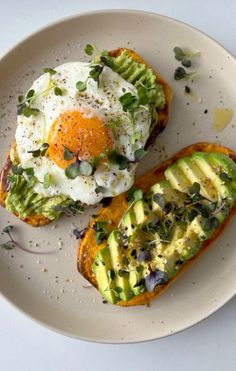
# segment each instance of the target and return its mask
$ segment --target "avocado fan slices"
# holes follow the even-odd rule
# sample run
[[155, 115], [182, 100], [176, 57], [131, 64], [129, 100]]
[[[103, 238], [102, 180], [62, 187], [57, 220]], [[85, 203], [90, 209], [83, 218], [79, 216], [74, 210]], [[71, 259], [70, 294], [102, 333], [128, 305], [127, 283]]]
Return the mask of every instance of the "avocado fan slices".
[[154, 184], [142, 198], [132, 202], [123, 216], [117, 229], [113, 230], [107, 240], [107, 246], [97, 253], [93, 265], [93, 270], [100, 292], [106, 301], [114, 304], [120, 301], [128, 301], [141, 293], [154, 291], [157, 286], [164, 284], [177, 274], [184, 264], [198, 253], [204, 241], [211, 238], [215, 231], [226, 218], [236, 199], [236, 165], [228, 156], [218, 153], [195, 152], [191, 155], [181, 158], [167, 168], [164, 173], [165, 178]]

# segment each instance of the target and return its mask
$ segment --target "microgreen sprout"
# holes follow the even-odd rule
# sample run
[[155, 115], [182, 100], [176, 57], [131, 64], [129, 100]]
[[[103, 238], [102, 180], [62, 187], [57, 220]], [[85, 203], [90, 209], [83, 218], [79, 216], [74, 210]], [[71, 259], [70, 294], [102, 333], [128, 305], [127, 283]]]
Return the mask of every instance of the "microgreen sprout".
[[192, 64], [191, 59], [195, 56], [199, 54], [199, 52], [185, 52], [182, 48], [178, 47], [174, 47], [173, 51], [174, 51], [175, 56], [176, 60], [180, 61], [183, 66], [187, 68], [189, 68], [191, 65]]

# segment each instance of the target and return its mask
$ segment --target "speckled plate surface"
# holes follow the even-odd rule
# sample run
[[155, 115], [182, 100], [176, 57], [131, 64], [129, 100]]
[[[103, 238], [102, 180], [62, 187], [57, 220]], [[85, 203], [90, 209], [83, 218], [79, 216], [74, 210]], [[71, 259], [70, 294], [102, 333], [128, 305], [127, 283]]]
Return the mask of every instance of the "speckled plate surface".
[[[4, 156], [14, 137], [17, 96], [26, 90], [44, 67], [57, 65], [67, 61], [87, 59], [83, 50], [86, 43], [93, 43], [101, 50], [126, 46], [134, 49], [157, 70], [162, 74], [173, 88], [174, 96], [169, 124], [139, 168], [139, 173], [142, 173], [183, 147], [197, 141], [219, 142], [236, 150], [236, 122], [234, 117], [222, 132], [216, 133], [212, 127], [214, 108], [234, 108], [236, 97], [236, 63], [234, 58], [217, 43], [197, 30], [175, 20], [154, 14], [134, 11], [103, 11], [79, 15], [54, 24], [32, 35], [7, 54], [0, 62], [0, 130], [1, 166], [4, 161]], [[143, 341], [162, 337], [182, 330], [202, 320], [218, 309], [236, 293], [236, 253], [234, 236], [236, 225], [236, 218], [232, 221], [223, 234], [194, 266], [185, 274], [164, 294], [148, 307], [122, 308], [103, 304], [100, 296], [94, 288], [88, 288], [85, 280], [77, 273], [75, 255], [76, 241], [72, 234], [73, 227], [85, 227], [89, 213], [94, 213], [93, 207], [82, 216], [70, 218], [64, 216], [57, 223], [37, 229], [24, 224], [1, 208], [0, 229], [9, 223], [15, 226], [14, 236], [20, 243], [38, 250], [53, 250], [54, 254], [37, 256], [15, 249], [10, 251], [0, 250], [0, 289], [3, 295], [16, 306], [37, 321], [61, 333], [81, 339], [100, 342], [118, 343]], [[194, 61], [194, 69], [200, 73], [190, 85], [193, 93], [189, 95], [184, 94], [185, 81], [176, 82], [173, 78], [173, 72], [179, 64], [175, 59], [172, 50], [174, 46], [188, 47], [202, 52]], [[1, 242], [5, 241], [5, 236], [1, 235]]]

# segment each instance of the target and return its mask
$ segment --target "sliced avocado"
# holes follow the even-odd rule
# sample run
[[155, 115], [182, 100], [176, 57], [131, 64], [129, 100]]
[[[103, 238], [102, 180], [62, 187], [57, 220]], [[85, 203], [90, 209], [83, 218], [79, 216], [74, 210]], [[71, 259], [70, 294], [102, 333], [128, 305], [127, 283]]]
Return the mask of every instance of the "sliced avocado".
[[60, 216], [62, 212], [60, 209], [61, 208], [69, 206], [71, 200], [67, 196], [61, 195], [50, 197], [45, 197], [35, 192], [32, 184], [22, 175], [16, 175], [12, 174], [8, 176], [9, 180], [10, 187], [7, 193], [7, 196], [5, 201], [7, 210], [8, 210], [19, 215], [19, 216], [24, 218], [31, 214], [42, 215], [51, 220], [55, 220]]
[[152, 210], [155, 211], [162, 211], [159, 205], [154, 201], [153, 196], [156, 194], [163, 194], [165, 202], [168, 203], [173, 203], [179, 206], [179, 207], [183, 206], [185, 198], [186, 198], [184, 194], [172, 188], [168, 180], [161, 180], [150, 188], [150, 191], [152, 195]]
[[150, 214], [150, 210], [146, 202], [142, 200], [138, 200], [140, 201], [136, 201], [133, 207], [134, 212], [136, 219], [136, 221], [138, 225], [145, 222]]
[[[140, 266], [135, 267], [130, 270], [129, 279], [130, 286], [134, 294], [134, 295], [138, 295], [143, 292], [145, 291], [145, 289], [141, 281], [143, 278], [143, 270], [141, 265], [138, 265]], [[137, 267], [141, 268], [137, 271]]]
[[170, 183], [173, 188], [179, 191], [184, 193], [188, 193], [188, 191], [192, 184], [186, 177], [184, 173], [183, 173], [177, 165], [176, 163], [167, 168], [164, 173], [166, 175], [165, 176]]
[[[222, 154], [216, 153], [212, 153], [208, 155], [208, 160], [214, 170], [218, 175], [221, 179], [222, 182], [229, 188], [232, 199], [236, 199], [236, 166], [235, 162], [228, 157]], [[224, 180], [224, 176], [223, 178], [220, 177], [224, 175], [228, 176], [228, 179]]]
[[203, 241], [208, 238], [210, 232], [206, 232], [203, 228], [203, 224], [205, 220], [205, 219], [198, 215], [188, 226], [186, 231], [182, 237], [175, 242], [176, 249], [180, 255], [180, 259], [184, 260], [188, 260], [189, 259], [196, 254], [202, 242]]
[[109, 235], [108, 240], [108, 244], [110, 252], [111, 258], [112, 266], [116, 274], [115, 280], [116, 288], [119, 288], [120, 292], [119, 293], [119, 298], [126, 301], [131, 299], [133, 295], [131, 288], [129, 284], [129, 280], [127, 276], [125, 275], [121, 275], [120, 273], [125, 270], [127, 269], [127, 268], [124, 263], [124, 259], [125, 255], [123, 253], [122, 248], [119, 244], [117, 236], [117, 231], [115, 230]]
[[192, 185], [195, 181], [196, 182], [200, 184], [200, 194], [212, 201], [217, 201], [218, 197], [217, 191], [214, 186], [210, 180], [202, 171], [198, 166], [193, 160], [191, 157], [186, 157], [177, 161], [177, 165], [188, 179]]
[[[165, 170], [166, 179], [158, 182], [146, 193], [143, 198], [132, 205], [122, 220], [122, 228], [112, 232], [108, 239], [108, 243], [111, 257], [111, 266], [115, 273], [114, 280], [115, 287], [111, 292], [115, 293], [116, 300], [128, 300], [134, 295], [138, 295], [146, 290], [145, 282], [147, 282], [146, 276], [152, 272], [161, 271], [170, 279], [186, 261], [196, 255], [205, 240], [210, 238], [215, 231], [227, 216], [231, 206], [236, 198], [236, 166], [231, 159], [220, 154], [198, 152], [180, 159], [174, 164]], [[200, 192], [202, 197], [198, 197], [198, 191], [194, 192], [197, 197], [193, 197], [190, 188], [197, 182], [200, 186]], [[175, 207], [167, 207], [167, 203], [172, 203]], [[128, 242], [121, 246], [122, 241], [126, 241], [128, 235]], [[118, 295], [114, 289], [119, 289]], [[119, 271], [126, 273], [120, 275]]]
[[207, 154], [199, 152], [197, 152], [192, 155], [192, 157], [203, 173], [204, 173], [214, 186], [220, 197], [223, 198], [231, 197], [232, 195], [230, 191], [229, 187], [227, 187], [214, 170], [214, 169], [209, 162]]
[[125, 229], [125, 232], [127, 236], [129, 236], [133, 234], [133, 231], [137, 223], [136, 220], [135, 215], [133, 211], [129, 211], [124, 217], [122, 220], [122, 225]]
[[173, 271], [175, 264], [176, 260], [179, 258], [179, 254], [177, 250], [175, 245], [176, 241], [180, 239], [184, 234], [185, 233], [184, 230], [178, 227], [176, 227], [173, 234], [172, 239], [168, 245], [167, 245], [165, 251], [164, 249], [163, 255], [166, 260], [166, 264], [165, 271], [168, 271], [166, 272], [171, 273]]
[[96, 277], [97, 282], [99, 291], [100, 291], [104, 298], [109, 302], [114, 304], [118, 301], [117, 297], [114, 292], [115, 284], [114, 279], [112, 279], [108, 275], [108, 271], [112, 269], [112, 265], [111, 261], [110, 252], [108, 248], [106, 247], [99, 251], [97, 255], [93, 264], [93, 271]]

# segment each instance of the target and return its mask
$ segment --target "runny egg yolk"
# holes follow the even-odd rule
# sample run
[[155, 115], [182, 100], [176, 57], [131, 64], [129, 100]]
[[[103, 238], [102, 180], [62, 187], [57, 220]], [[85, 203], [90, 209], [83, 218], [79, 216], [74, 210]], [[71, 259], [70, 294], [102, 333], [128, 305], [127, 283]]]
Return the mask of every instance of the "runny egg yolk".
[[[90, 161], [94, 156], [98, 157], [107, 147], [110, 151], [112, 148], [112, 139], [109, 130], [97, 116], [87, 117], [79, 111], [68, 111], [63, 113], [53, 122], [48, 135], [48, 140], [49, 148], [47, 153], [52, 161], [57, 164], [60, 168], [64, 169], [71, 163], [75, 161], [76, 156], [80, 159]], [[75, 155], [72, 159], [68, 161], [64, 159], [64, 151], [65, 147]]]

